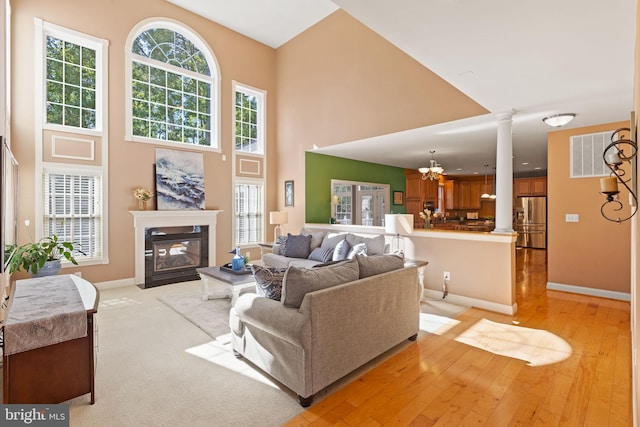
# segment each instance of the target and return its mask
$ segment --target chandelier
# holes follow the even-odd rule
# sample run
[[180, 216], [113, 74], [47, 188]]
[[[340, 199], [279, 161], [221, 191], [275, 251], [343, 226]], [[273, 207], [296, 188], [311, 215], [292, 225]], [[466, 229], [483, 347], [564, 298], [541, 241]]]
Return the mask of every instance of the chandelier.
[[432, 180], [438, 180], [440, 175], [443, 173], [444, 169], [435, 161], [434, 157], [435, 150], [430, 151], [430, 155], [431, 153], [430, 167], [422, 167], [417, 170], [422, 174], [422, 179], [425, 180], [429, 179]]

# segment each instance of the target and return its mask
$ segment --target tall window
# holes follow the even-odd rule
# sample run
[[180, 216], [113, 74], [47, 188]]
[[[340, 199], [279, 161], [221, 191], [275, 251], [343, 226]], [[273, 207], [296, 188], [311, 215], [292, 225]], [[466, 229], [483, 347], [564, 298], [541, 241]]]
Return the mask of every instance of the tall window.
[[87, 171], [81, 174], [70, 174], [63, 171], [49, 170], [44, 173], [43, 196], [44, 235], [56, 234], [62, 240], [75, 242], [88, 257], [97, 258], [102, 258], [102, 218], [100, 207], [102, 203], [101, 188], [101, 176]]
[[46, 123], [89, 129], [96, 129], [96, 50], [85, 46], [60, 39], [51, 35], [46, 35], [46, 70]]
[[234, 84], [235, 92], [235, 147], [236, 151], [245, 153], [264, 154], [264, 92], [244, 86], [238, 84]]
[[[35, 185], [37, 194], [36, 207], [40, 221], [36, 221], [36, 238], [56, 234], [60, 240], [75, 242], [86, 255], [77, 259], [82, 264], [106, 263], [108, 254], [106, 213], [108, 209], [107, 201], [103, 196], [107, 190], [108, 142], [107, 110], [104, 101], [107, 90], [107, 57], [108, 41], [36, 19], [36, 27], [41, 36], [35, 40], [41, 63], [35, 68], [36, 85], [43, 89], [37, 93], [35, 114], [43, 119], [36, 120], [36, 167], [39, 178]], [[99, 150], [100, 155], [94, 155], [94, 149]], [[45, 151], [48, 155], [45, 161]]]
[[235, 186], [235, 221], [234, 240], [237, 245], [250, 244], [254, 244], [263, 241], [264, 206], [263, 199], [264, 190], [262, 182], [237, 182]]
[[218, 148], [218, 72], [215, 60], [204, 42], [192, 32], [176, 23], [151, 21], [135, 31], [135, 37], [131, 42], [129, 67], [130, 91], [128, 114], [128, 137], [133, 140], [151, 140]]

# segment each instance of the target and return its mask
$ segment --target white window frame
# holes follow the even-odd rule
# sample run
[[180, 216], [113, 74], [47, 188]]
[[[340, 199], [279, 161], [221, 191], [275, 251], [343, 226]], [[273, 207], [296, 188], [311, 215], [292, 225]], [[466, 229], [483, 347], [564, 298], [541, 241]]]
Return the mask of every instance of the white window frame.
[[[233, 145], [232, 145], [235, 152], [244, 154], [265, 156], [266, 148], [265, 138], [266, 132], [266, 91], [233, 81], [232, 84], [233, 110]], [[249, 95], [255, 96], [257, 103], [257, 129], [256, 138], [258, 146], [258, 150], [254, 152], [239, 150], [236, 147], [236, 122], [235, 115], [236, 109], [235, 100], [237, 92], [243, 93]]]
[[[148, 18], [138, 23], [129, 33], [125, 46], [125, 141], [148, 143], [176, 148], [206, 151], [221, 152], [220, 141], [220, 109], [221, 73], [216, 57], [206, 41], [193, 30], [180, 22], [166, 18]], [[131, 50], [134, 42], [139, 35], [146, 31], [155, 28], [164, 28], [182, 34], [198, 47], [206, 58], [211, 72], [211, 76], [205, 76], [197, 74], [197, 78], [203, 80], [209, 80], [211, 84], [211, 92], [210, 105], [212, 109], [211, 120], [211, 145], [207, 146], [142, 137], [133, 135], [132, 122], [132, 62], [134, 58], [138, 61], [160, 68], [167, 69], [180, 74], [191, 74], [188, 70], [171, 66], [171, 65], [133, 54]]]
[[[44, 237], [43, 175], [46, 168], [53, 168], [61, 173], [77, 175], [78, 171], [91, 170], [93, 174], [100, 174], [102, 183], [101, 192], [102, 205], [101, 210], [101, 231], [102, 235], [101, 248], [101, 258], [91, 258], [77, 257], [78, 265], [109, 264], [108, 221], [108, 143], [109, 139], [108, 130], [108, 107], [107, 103], [108, 85], [108, 41], [35, 18], [34, 22], [35, 32], [35, 62], [34, 81], [35, 87], [40, 89], [35, 91], [35, 180], [35, 220], [31, 222], [35, 225], [35, 239], [38, 240]], [[45, 53], [46, 39], [47, 34], [96, 50], [96, 129], [87, 129], [46, 123], [46, 101], [45, 97], [46, 89], [45, 73], [46, 67]], [[101, 166], [87, 166], [68, 163], [45, 163], [43, 159], [43, 133], [44, 129], [62, 132], [96, 136], [102, 138], [101, 149]], [[67, 261], [63, 260], [62, 268], [74, 265]]]
[[[102, 168], [98, 167], [85, 167], [75, 168], [72, 170], [66, 167], [60, 167], [59, 164], [53, 163], [45, 163], [44, 165], [42, 179], [44, 186], [45, 176], [47, 174], [60, 174], [72, 176], [93, 176], [97, 177], [102, 181], [104, 178]], [[98, 253], [95, 257], [90, 254], [86, 257], [77, 257], [76, 261], [83, 261], [83, 264], [99, 263], [102, 258], [102, 247], [100, 246], [97, 250]], [[92, 215], [98, 218], [98, 220], [101, 224], [104, 220], [102, 210], [93, 211]], [[98, 199], [96, 205], [102, 206], [104, 199], [104, 195], [98, 190], [97, 195]], [[43, 225], [47, 221], [45, 211], [44, 207], [41, 224]], [[44, 199], [47, 191], [43, 191], [42, 203], [45, 203]], [[99, 229], [98, 233], [103, 233], [103, 227], [95, 227]], [[98, 236], [99, 243], [103, 240], [104, 236]], [[76, 243], [79, 243], [76, 239]]]
[[[232, 195], [233, 193], [233, 228], [232, 233], [233, 235], [234, 247], [246, 247], [255, 246], [259, 243], [265, 241], [266, 209], [266, 205], [265, 201], [266, 195], [266, 187], [265, 180], [261, 179], [238, 178], [234, 179]], [[236, 211], [236, 187], [239, 185], [259, 185], [262, 187], [261, 202], [262, 219], [261, 223], [261, 235], [257, 237], [257, 241], [245, 242], [240, 243], [237, 240], [236, 230], [238, 213]]]

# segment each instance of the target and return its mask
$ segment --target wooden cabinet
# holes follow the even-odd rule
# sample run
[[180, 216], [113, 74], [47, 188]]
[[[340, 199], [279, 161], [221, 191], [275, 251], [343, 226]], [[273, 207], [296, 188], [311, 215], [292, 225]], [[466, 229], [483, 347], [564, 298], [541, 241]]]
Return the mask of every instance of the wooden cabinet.
[[457, 194], [457, 203], [455, 208], [460, 209], [480, 209], [481, 205], [481, 183], [477, 181], [472, 181], [462, 180], [457, 183], [456, 196]]
[[456, 197], [455, 188], [455, 181], [451, 180], [444, 181], [444, 198], [445, 210], [451, 210], [455, 208], [456, 200], [455, 195]]
[[414, 215], [414, 227], [420, 227], [425, 223], [418, 214], [424, 209], [424, 205], [428, 202], [432, 202], [435, 207], [438, 203], [438, 193], [439, 181], [435, 180], [423, 180], [422, 176], [419, 172], [411, 170], [405, 170], [406, 185], [405, 190], [405, 204], [407, 213]]
[[547, 181], [546, 177], [534, 177], [530, 178], [519, 178], [514, 180], [514, 197], [529, 196], [546, 196], [547, 191], [546, 187]]

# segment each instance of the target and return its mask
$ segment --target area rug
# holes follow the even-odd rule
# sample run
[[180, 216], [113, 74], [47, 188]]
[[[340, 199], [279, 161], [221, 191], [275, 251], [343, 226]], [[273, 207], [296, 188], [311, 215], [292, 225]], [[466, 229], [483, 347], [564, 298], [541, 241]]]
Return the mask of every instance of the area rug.
[[160, 301], [197, 326], [214, 339], [229, 332], [229, 324], [228, 319], [231, 306], [229, 298], [214, 299], [203, 301], [202, 296], [199, 292], [184, 292], [157, 298]]

